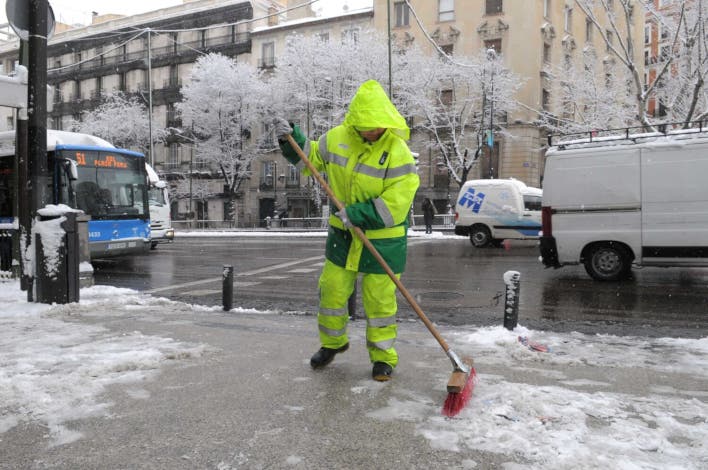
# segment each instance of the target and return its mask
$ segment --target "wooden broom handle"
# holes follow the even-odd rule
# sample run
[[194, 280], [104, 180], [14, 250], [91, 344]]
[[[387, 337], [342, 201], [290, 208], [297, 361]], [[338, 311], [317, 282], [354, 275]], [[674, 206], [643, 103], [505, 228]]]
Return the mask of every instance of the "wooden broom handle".
[[[395, 284], [401, 293], [446, 353], [448, 353], [450, 348], [447, 343], [427, 317], [413, 297], [398, 278], [364, 233], [359, 227], [354, 226], [352, 230], [374, 257]], [[314, 166], [291, 135], [288, 133], [287, 138], [289, 143], [319, 183], [324, 189], [339, 211], [344, 210], [345, 206], [338, 199], [320, 173]]]

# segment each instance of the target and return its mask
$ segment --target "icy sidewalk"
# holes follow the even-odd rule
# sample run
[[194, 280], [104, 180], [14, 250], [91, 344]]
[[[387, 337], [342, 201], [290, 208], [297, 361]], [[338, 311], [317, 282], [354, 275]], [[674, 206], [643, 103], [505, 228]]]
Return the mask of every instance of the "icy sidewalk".
[[[98, 286], [82, 290], [80, 305], [52, 306], [29, 304], [15, 283], [2, 283], [0, 293], [0, 468], [307, 468], [535, 468], [671, 468], [696, 469], [708, 467], [708, 340], [598, 336], [493, 328], [441, 329], [458, 354], [474, 356], [479, 377], [471, 402], [455, 420], [439, 415], [452, 365], [419, 322], [400, 323], [398, 349], [402, 360], [391, 383], [371, 381], [362, 320], [350, 325], [351, 349], [323, 371], [311, 371], [307, 360], [317, 348], [315, 317], [298, 312], [222, 311], [191, 306], [120, 289]], [[534, 342], [550, 349], [542, 353], [529, 347]]]

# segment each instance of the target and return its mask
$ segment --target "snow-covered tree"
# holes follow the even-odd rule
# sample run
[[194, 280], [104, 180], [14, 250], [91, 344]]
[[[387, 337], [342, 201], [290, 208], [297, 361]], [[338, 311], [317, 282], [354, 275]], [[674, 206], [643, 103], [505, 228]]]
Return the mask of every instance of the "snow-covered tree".
[[604, 58], [598, 58], [596, 51], [588, 47], [583, 53], [581, 61], [577, 63], [566, 62], [557, 67], [546, 67], [545, 72], [547, 77], [556, 83], [556, 92], [552, 94], [550, 109], [554, 111], [541, 113], [541, 121], [545, 127], [557, 132], [570, 133], [636, 126], [636, 105], [632, 93], [632, 78], [626, 68], [617, 66], [615, 60]]
[[[97, 108], [83, 113], [81, 121], [72, 120], [69, 124], [69, 130], [93, 135], [105, 139], [117, 147], [138, 150], [145, 153], [149, 149], [150, 137], [150, 124], [147, 109], [135, 96], [127, 96], [121, 92], [114, 92], [102, 96], [101, 104]], [[167, 134], [165, 129], [153, 126], [153, 142], [160, 142]]]
[[307, 37], [300, 34], [293, 34], [287, 38], [285, 50], [279, 57], [274, 75], [270, 79], [272, 94], [270, 98], [274, 104], [274, 112], [292, 119], [303, 117], [302, 126], [304, 131], [310, 138], [316, 138], [328, 129], [341, 123], [350, 100], [361, 83], [369, 79], [378, 80], [383, 86], [387, 81], [387, 56], [386, 43], [375, 32], [369, 31], [354, 37], [345, 38], [342, 42], [327, 41], [318, 36]]
[[[602, 57], [588, 46], [584, 52], [582, 61], [564, 65], [558, 70], [548, 71], [559, 91], [553, 109], [558, 114], [545, 116], [544, 125], [555, 131], [567, 132], [637, 126], [656, 131], [658, 125], [669, 122], [679, 122], [688, 127], [692, 121], [708, 118], [708, 99], [705, 88], [705, 79], [708, 72], [708, 37], [706, 33], [708, 6], [705, 0], [678, 2], [667, 8], [656, 9], [653, 2], [639, 2], [631, 0], [575, 0], [575, 3], [591, 23], [607, 51]], [[643, 48], [643, 36], [633, 29], [635, 15], [648, 14], [648, 22], [655, 34], [660, 34], [662, 39], [655, 64], [651, 54], [644, 73], [636, 62], [639, 48]], [[660, 113], [650, 114], [650, 103], [661, 109]]]
[[177, 108], [182, 117], [184, 127], [189, 130], [196, 144], [196, 154], [199, 159], [218, 172], [224, 180], [224, 185], [232, 196], [237, 192], [241, 184], [251, 176], [251, 163], [263, 151], [261, 145], [252, 136], [263, 120], [263, 100], [267, 95], [264, 83], [256, 69], [248, 64], [240, 63], [231, 58], [218, 54], [210, 54], [197, 59], [191, 74], [189, 83], [182, 88], [183, 101], [177, 104]]
[[503, 59], [492, 50], [483, 50], [473, 57], [455, 56], [454, 60], [444, 55], [438, 56], [433, 64], [421, 64], [412, 60], [402, 72], [406, 77], [417, 76], [418, 83], [412, 87], [402, 87], [400, 92], [405, 98], [411, 113], [417, 115], [416, 127], [424, 131], [430, 138], [429, 146], [439, 155], [437, 164], [446, 167], [454, 181], [460, 186], [466, 181], [469, 173], [479, 157], [485, 145], [492, 146], [496, 135], [504, 134], [505, 116], [517, 106], [514, 96], [523, 81], [508, 70], [504, 64]]

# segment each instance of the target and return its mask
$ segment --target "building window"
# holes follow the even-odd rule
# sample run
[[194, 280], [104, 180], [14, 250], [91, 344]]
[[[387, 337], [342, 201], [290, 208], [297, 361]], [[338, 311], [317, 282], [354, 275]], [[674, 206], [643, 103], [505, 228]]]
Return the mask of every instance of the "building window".
[[485, 40], [484, 43], [485, 49], [489, 50], [490, 49], [494, 50], [497, 55], [501, 54], [502, 52], [502, 41], [500, 37], [499, 39]]
[[455, 19], [454, 12], [454, 0], [438, 0], [439, 21], [451, 21]]
[[669, 45], [665, 45], [660, 47], [660, 58], [662, 62], [668, 61], [671, 55], [671, 46]]
[[14, 130], [14, 117], [12, 116], [7, 116], [6, 119], [6, 129], [9, 130]]
[[486, 0], [485, 5], [485, 15], [492, 15], [501, 14], [503, 10], [503, 4], [502, 0]]
[[447, 44], [445, 45], [441, 45], [439, 46], [443, 53], [448, 56], [452, 56], [454, 49], [454, 45], [452, 44]]
[[644, 65], [647, 66], [650, 64], [651, 58], [650, 51], [649, 49], [645, 49], [644, 52]]
[[409, 26], [409, 17], [410, 11], [407, 4], [404, 2], [394, 2], [394, 8], [395, 26], [398, 27]]
[[646, 24], [644, 28], [644, 44], [647, 45], [651, 43], [652, 25], [650, 24]]
[[564, 30], [569, 33], [573, 32], [572, 31], [572, 12], [573, 12], [572, 8], [567, 7], [565, 8], [564, 19]]
[[56, 116], [52, 118], [52, 126], [54, 130], [62, 130], [62, 117], [60, 116]]
[[660, 25], [660, 39], [663, 41], [668, 39], [669, 37], [669, 31], [667, 27], [666, 26]]
[[261, 49], [262, 49], [260, 66], [263, 68], [270, 68], [274, 67], [275, 63], [274, 52], [275, 42], [267, 42], [262, 44]]
[[357, 28], [353, 28], [342, 31], [342, 38], [343, 42], [349, 42], [358, 43], [359, 37], [359, 29]]
[[288, 165], [287, 174], [286, 185], [289, 187], [299, 187], [300, 183], [300, 175], [301, 173], [299, 169], [291, 164]]
[[588, 19], [586, 20], [585, 29], [585, 38], [586, 42], [591, 42], [593, 41], [593, 37], [594, 25], [592, 21]]
[[551, 0], [544, 0], [543, 4], [544, 6], [544, 17], [548, 18], [550, 17], [551, 7]]
[[544, 43], [543, 46], [543, 62], [546, 64], [550, 64], [551, 60], [551, 45], [548, 43]]
[[168, 145], [168, 152], [166, 164], [166, 168], [177, 168], [179, 165], [179, 144], [173, 144]]
[[454, 96], [453, 94], [453, 90], [451, 89], [447, 89], [445, 90], [441, 90], [440, 95], [440, 100], [441, 104], [448, 107], [452, 105]]
[[544, 88], [543, 90], [542, 88], [542, 108], [544, 111], [548, 111], [550, 107], [550, 91]]
[[320, 41], [324, 43], [329, 43], [329, 32], [321, 32], [323, 33], [318, 33], [317, 36]]

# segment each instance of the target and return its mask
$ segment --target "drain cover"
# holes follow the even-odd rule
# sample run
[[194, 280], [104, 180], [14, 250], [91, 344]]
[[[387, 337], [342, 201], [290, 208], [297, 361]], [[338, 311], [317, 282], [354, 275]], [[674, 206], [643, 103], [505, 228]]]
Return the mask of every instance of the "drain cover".
[[456, 292], [426, 292], [418, 295], [422, 300], [433, 301], [448, 301], [458, 299], [463, 297], [463, 294]]

